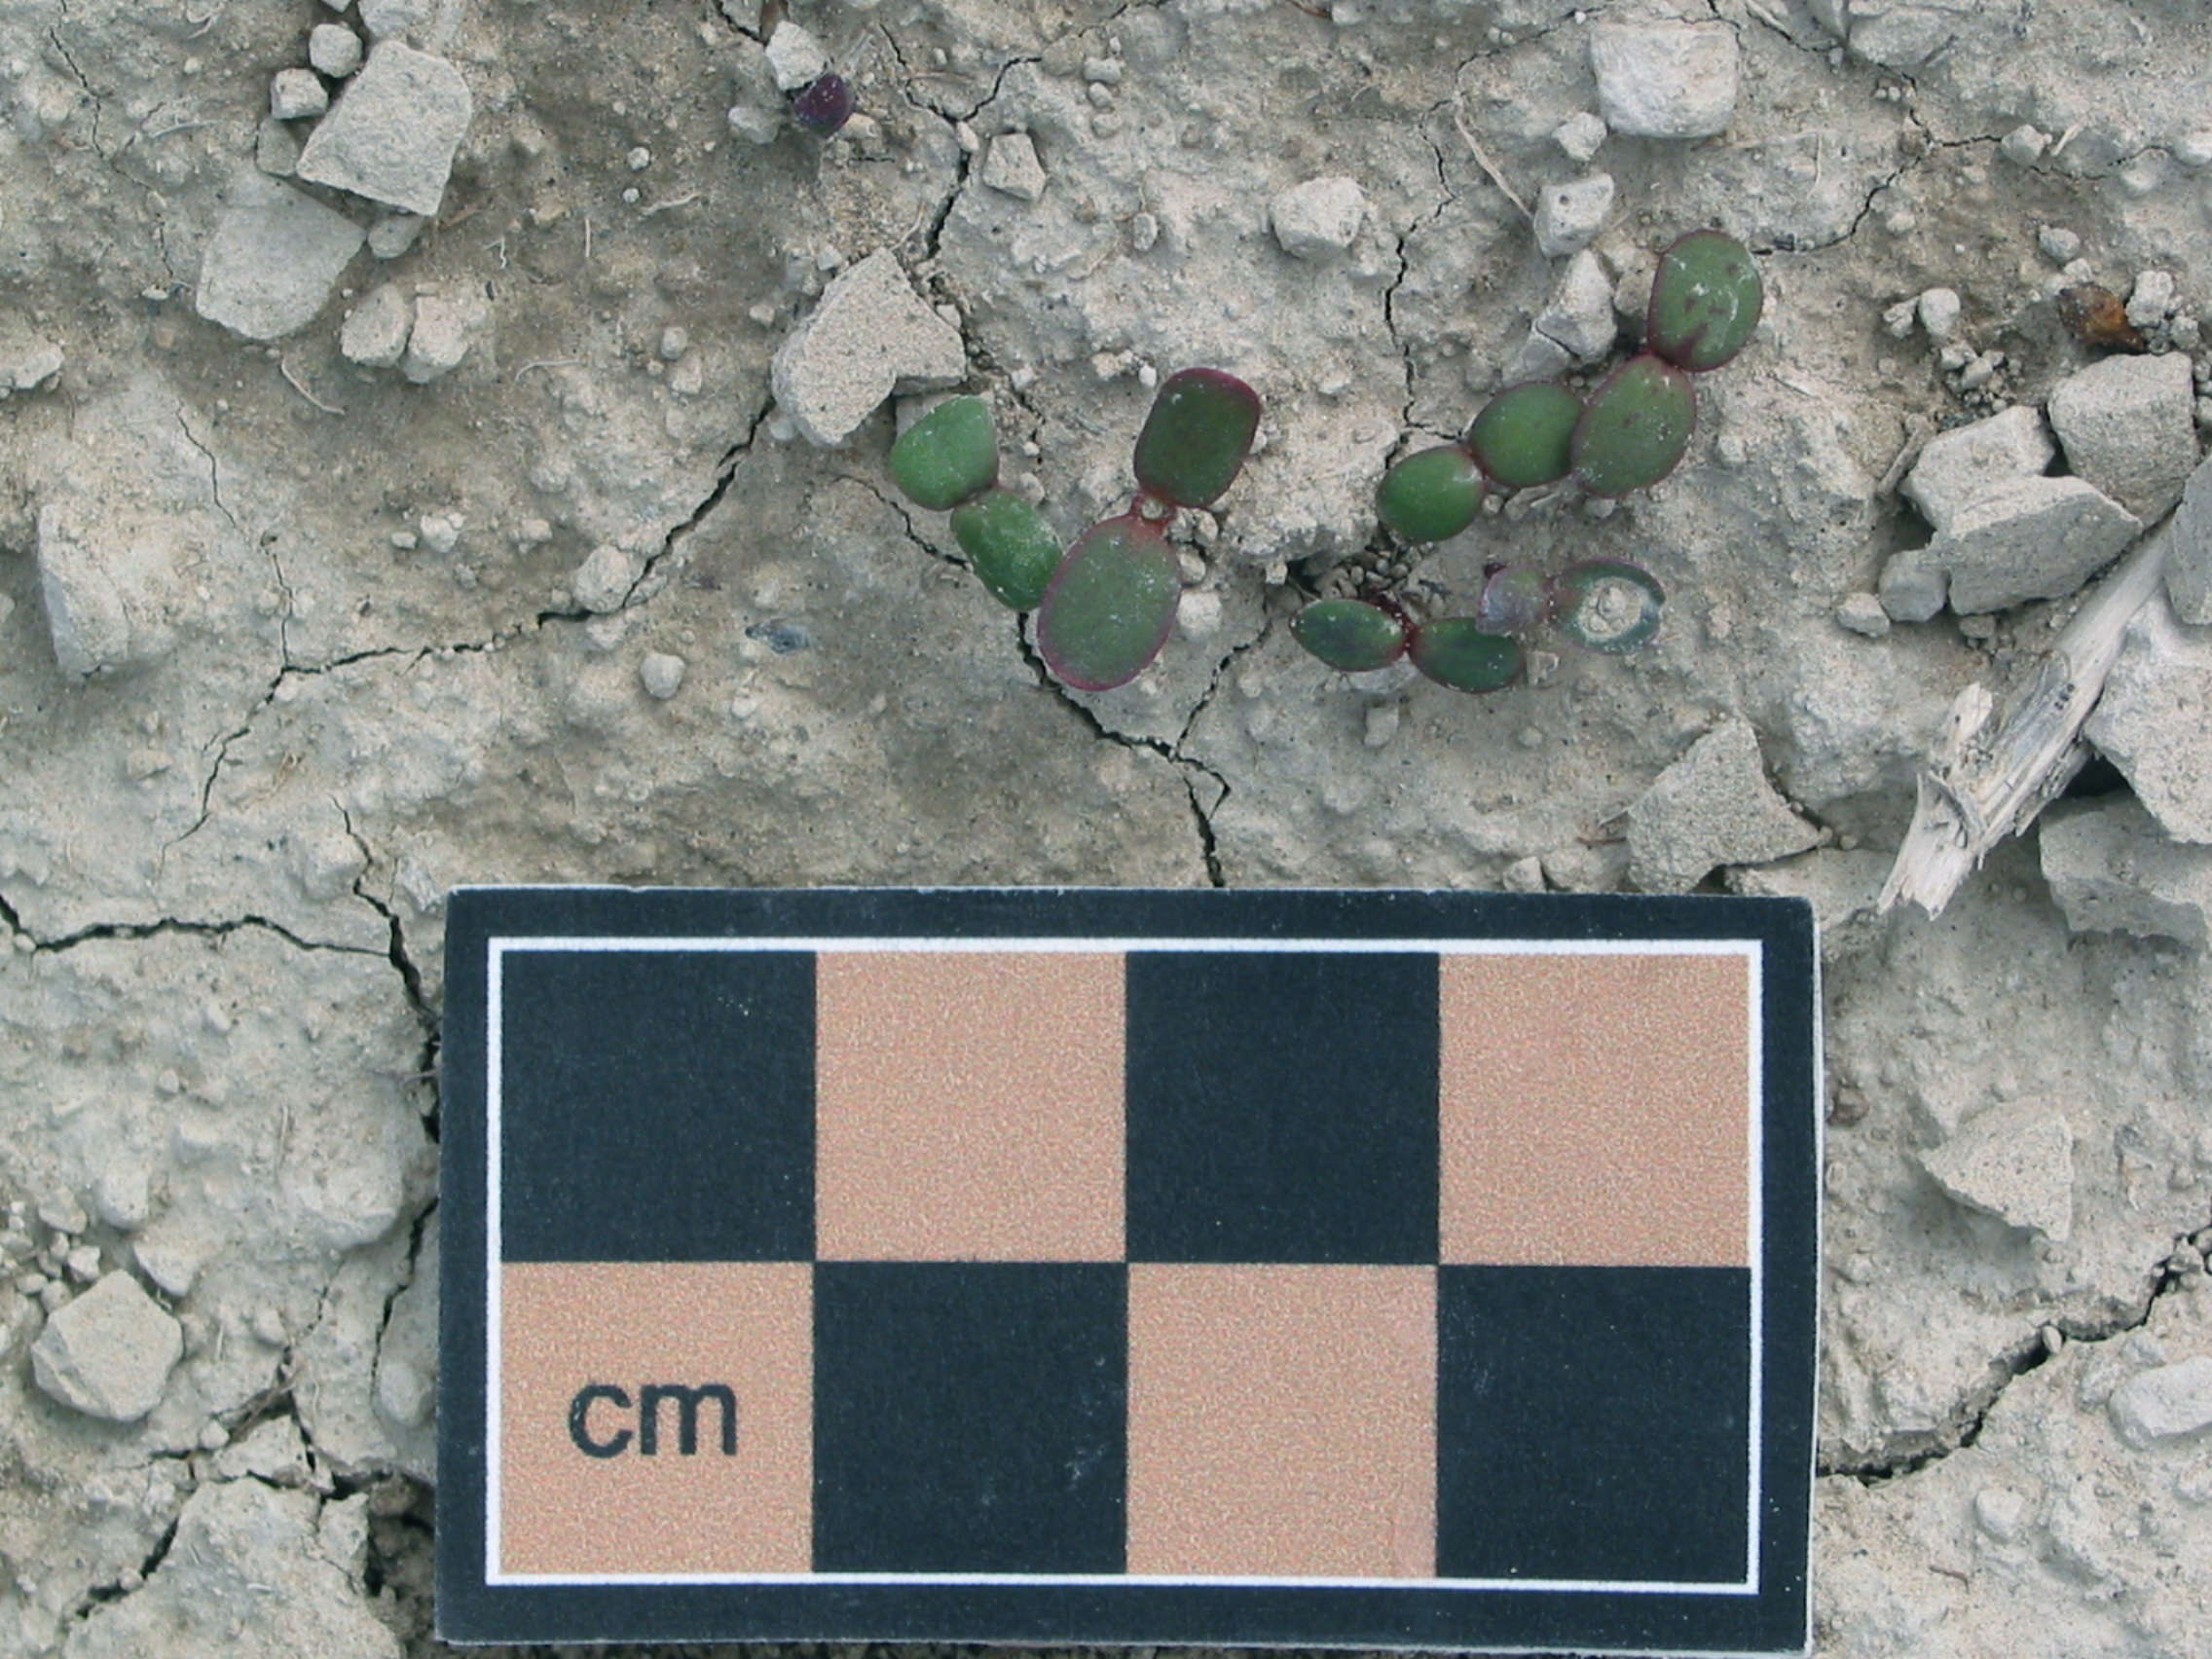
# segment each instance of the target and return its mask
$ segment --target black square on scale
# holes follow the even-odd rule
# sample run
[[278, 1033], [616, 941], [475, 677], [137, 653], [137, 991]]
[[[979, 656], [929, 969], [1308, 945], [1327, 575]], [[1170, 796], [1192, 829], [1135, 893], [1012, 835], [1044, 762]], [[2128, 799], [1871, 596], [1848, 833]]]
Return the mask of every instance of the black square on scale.
[[1438, 1249], [1438, 969], [1431, 953], [1289, 951], [1129, 953], [1126, 972], [1127, 1239], [1130, 1260], [1155, 1262], [1434, 1264]]
[[814, 1564], [816, 1571], [1118, 1573], [1124, 1568], [1126, 1273], [1120, 1264], [876, 1263], [818, 1263], [815, 1272]]
[[1438, 1270], [1438, 1576], [1726, 1584], [1746, 1578], [1750, 1540], [1751, 1274], [1734, 1268], [1447, 1266]]
[[507, 949], [501, 960], [501, 1040], [498, 1053], [502, 1257], [510, 1261], [697, 1261], [807, 1260], [813, 1255], [814, 963], [808, 951]]

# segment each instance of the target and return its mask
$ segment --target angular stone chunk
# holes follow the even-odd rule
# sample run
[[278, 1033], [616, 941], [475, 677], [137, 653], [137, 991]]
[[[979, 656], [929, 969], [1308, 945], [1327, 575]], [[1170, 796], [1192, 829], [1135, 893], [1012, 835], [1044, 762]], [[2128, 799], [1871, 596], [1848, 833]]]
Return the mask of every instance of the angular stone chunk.
[[229, 187], [228, 203], [203, 256], [195, 302], [198, 313], [251, 340], [276, 340], [308, 324], [323, 307], [343, 271], [363, 242], [363, 232], [348, 218], [292, 188], [255, 173], [240, 173]]
[[297, 166], [297, 176], [426, 216], [437, 213], [456, 151], [472, 116], [472, 99], [463, 78], [450, 61], [395, 41], [383, 41], [370, 50], [367, 62], [309, 138]]
[[1644, 892], [1682, 892], [1696, 885], [1711, 869], [1722, 865], [1763, 864], [1806, 850], [1820, 842], [1820, 831], [1795, 814], [1766, 779], [1753, 728], [1743, 719], [1731, 718], [1698, 740], [1681, 758], [1667, 768], [1629, 811], [1630, 878]]
[[2072, 1218], [2072, 1131], [2053, 1099], [2035, 1097], [2005, 1102], [1971, 1119], [1943, 1145], [1919, 1154], [1923, 1166], [1954, 1198], [2021, 1230], [2039, 1233], [2055, 1243], [2070, 1237]]
[[1028, 132], [1014, 131], [1000, 134], [991, 139], [982, 168], [982, 182], [988, 187], [1026, 203], [1034, 203], [1041, 197], [1048, 183], [1047, 176]]
[[354, 363], [371, 367], [396, 366], [405, 350], [413, 321], [413, 305], [407, 294], [396, 284], [386, 283], [373, 290], [349, 311], [341, 327], [340, 346], [343, 355]]
[[2207, 460], [2192, 472], [2170, 526], [2165, 585], [2175, 613], [2182, 622], [2197, 625], [2212, 623], [2212, 460]]
[[33, 1374], [38, 1386], [55, 1401], [87, 1415], [120, 1422], [135, 1421], [159, 1404], [170, 1371], [182, 1353], [183, 1340], [180, 1324], [149, 1297], [128, 1272], [114, 1272], [52, 1316], [32, 1349]]
[[1317, 260], [1343, 253], [1352, 245], [1367, 214], [1368, 202], [1358, 182], [1348, 176], [1336, 175], [1313, 178], [1280, 192], [1270, 203], [1269, 218], [1275, 239], [1284, 251], [1301, 259]]
[[1959, 615], [1995, 611], [2032, 600], [2061, 598], [2074, 592], [2127, 546], [2143, 529], [2139, 518], [2078, 477], [2030, 477], [2011, 480], [1981, 494], [1954, 513], [1948, 530], [1937, 535], [1925, 551], [1925, 560], [1949, 571], [1949, 604]]
[[2073, 472], [2150, 524], [2173, 507], [2196, 462], [2192, 364], [2186, 352], [2159, 355], [2115, 354], [2090, 365], [2056, 386], [2048, 399], [2047, 414]]
[[1649, 24], [1597, 23], [1590, 30], [1590, 53], [1603, 119], [1612, 131], [1632, 136], [1666, 138], [1696, 138], [1723, 132], [1731, 119], [1738, 89], [1739, 45], [1734, 29], [1726, 25], [1662, 22]]
[[2085, 737], [2125, 774], [2136, 795], [2175, 840], [2195, 844], [2212, 843], [2212, 634], [2179, 625], [2160, 595], [2155, 595], [2131, 622], [2097, 707], [2083, 729]]
[[812, 315], [780, 347], [772, 365], [772, 384], [778, 406], [810, 441], [827, 447], [841, 443], [891, 394], [940, 388], [956, 383], [966, 372], [961, 333], [917, 297], [891, 250], [879, 249], [841, 273], [826, 289]]
[[1994, 416], [1941, 433], [1929, 440], [1900, 488], [1937, 533], [1949, 529], [1957, 513], [1977, 497], [2012, 480], [2045, 474], [2057, 450], [2040, 413], [2030, 405], [2016, 405]]
[[1612, 283], [1597, 254], [1585, 249], [1573, 255], [1563, 272], [1546, 308], [1533, 319], [1534, 332], [1552, 341], [1582, 362], [1596, 361], [1611, 350], [1618, 329], [1612, 303]]
[[2133, 936], [2171, 938], [2197, 949], [2208, 941], [2208, 917], [2212, 917], [2212, 848], [2176, 844], [2137, 799], [2124, 795], [2087, 804], [2061, 803], [2040, 819], [2041, 859], [2045, 876], [2073, 932], [2123, 932]]

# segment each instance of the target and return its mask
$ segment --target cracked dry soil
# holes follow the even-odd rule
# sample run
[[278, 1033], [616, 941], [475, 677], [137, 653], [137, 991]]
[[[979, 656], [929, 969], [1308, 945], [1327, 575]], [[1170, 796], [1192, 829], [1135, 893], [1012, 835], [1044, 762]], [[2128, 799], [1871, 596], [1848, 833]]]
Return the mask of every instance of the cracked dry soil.
[[[1830, 1086], [1817, 1648], [1832, 1656], [2201, 1655], [2212, 1627], [2212, 1441], [2121, 1438], [2115, 1389], [2212, 1346], [2203, 1247], [2212, 1244], [2212, 975], [2174, 940], [2070, 931], [2028, 839], [2003, 849], [1941, 918], [1874, 915], [1871, 899], [1910, 813], [1914, 765], [1959, 688], [2033, 657], [2065, 606], [1847, 633], [1836, 609], [1929, 532], [1896, 486], [1927, 434], [2010, 401], [2036, 403], [2091, 355], [2055, 318], [2050, 228], [2121, 294], [2144, 270], [2172, 273], [2179, 315], [2212, 306], [2211, 26], [2192, 0], [1744, 0], [1575, 7], [1545, 0], [1072, 2], [937, 0], [808, 5], [798, 15], [856, 73], [863, 118], [834, 141], [735, 136], [724, 112], [761, 75], [761, 18], [698, 1], [441, 0], [414, 18], [467, 80], [475, 109], [438, 217], [388, 266], [359, 254], [319, 316], [258, 346], [195, 315], [192, 291], [224, 194], [323, 6], [15, 0], [0, 23], [0, 346], [58, 345], [60, 376], [0, 404], [0, 1656], [428, 1653], [441, 894], [457, 882], [1322, 884], [1609, 889], [1626, 881], [1623, 813], [1703, 731], [1741, 716], [1823, 847], [1707, 884], [1812, 895], [1824, 915]], [[1674, 595], [1662, 641], [1629, 659], [1567, 658], [1496, 697], [1346, 683], [1298, 651], [1284, 621], [1332, 566], [1377, 556], [1373, 487], [1399, 446], [1454, 434], [1517, 356], [1557, 277], [1512, 200], [1582, 172], [1552, 134], [1596, 105], [1586, 36], [1602, 18], [1677, 17], [1732, 31], [1742, 79], [1726, 133], [1697, 142], [1610, 136], [1593, 160], [1619, 187], [1596, 250], [1618, 273], [1692, 225], [1726, 225], [1760, 253], [1769, 318], [1742, 360], [1704, 383], [1700, 434], [1677, 478], [1603, 516], [1566, 499], [1488, 516], [1418, 575], [1464, 596], [1484, 563], [1633, 556]], [[792, 440], [769, 396], [768, 360], [838, 267], [885, 247], [958, 323], [1018, 477], [1066, 535], [1119, 504], [1148, 372], [1219, 363], [1267, 398], [1263, 448], [1215, 519], [1186, 525], [1193, 588], [1165, 658], [1123, 691], [1070, 697], [959, 564], [940, 518], [905, 511], [881, 479], [889, 408], [835, 451]], [[144, 1419], [104, 1422], [41, 1391], [28, 1353], [49, 1316], [108, 1272], [132, 1274], [180, 1329], [184, 1354]], [[1923, 1162], [1981, 1112], [2040, 1099], [2071, 1136], [2071, 1226], [2036, 1232], [1955, 1201]], [[485, 301], [491, 319], [459, 370], [424, 386], [340, 355], [346, 306], [380, 282]], [[108, 595], [101, 673], [57, 662], [41, 573], [48, 547], [98, 549]], [[1342, 258], [1291, 259], [1268, 232], [1273, 194], [1332, 173], [1357, 179], [1369, 210]], [[1924, 333], [1885, 331], [1884, 310], [1938, 284], [1963, 297], [1962, 341], [2005, 366], [1966, 388]], [[989, 141], [1030, 133], [1048, 180], [1032, 202], [981, 182]], [[613, 609], [587, 613], [571, 582], [603, 543], [639, 572]], [[646, 652], [682, 659], [672, 697], [643, 689]]]

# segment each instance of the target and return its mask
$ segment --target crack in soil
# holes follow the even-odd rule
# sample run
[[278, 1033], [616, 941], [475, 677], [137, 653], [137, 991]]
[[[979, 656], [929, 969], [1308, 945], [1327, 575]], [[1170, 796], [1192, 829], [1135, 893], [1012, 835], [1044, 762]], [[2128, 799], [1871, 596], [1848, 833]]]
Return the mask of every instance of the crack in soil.
[[2058, 1319], [2045, 1328], [2056, 1331], [2063, 1341], [2054, 1347], [2040, 1331], [1993, 1358], [1983, 1381], [1969, 1390], [1947, 1414], [1953, 1428], [1893, 1435], [1886, 1446], [1861, 1455], [1818, 1458], [1815, 1473], [1820, 1478], [1851, 1478], [1870, 1487], [1910, 1476], [1976, 1443], [1996, 1406], [2015, 1380], [2037, 1370], [2073, 1345], [2099, 1345], [2147, 1327], [2159, 1301], [2185, 1286], [2187, 1274], [2170, 1265], [2180, 1249], [2189, 1248], [2192, 1234], [2181, 1234], [2155, 1272], [2155, 1280], [2137, 1311], [2104, 1322], [2072, 1324]]

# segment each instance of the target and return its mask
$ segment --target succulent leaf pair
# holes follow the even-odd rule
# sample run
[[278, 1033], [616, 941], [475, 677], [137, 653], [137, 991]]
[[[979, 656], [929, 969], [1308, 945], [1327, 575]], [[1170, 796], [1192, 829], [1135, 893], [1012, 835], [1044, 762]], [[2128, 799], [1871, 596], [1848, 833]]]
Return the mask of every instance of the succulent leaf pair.
[[[1414, 452], [1389, 467], [1377, 494], [1378, 519], [1391, 535], [1417, 545], [1449, 539], [1472, 525], [1490, 489], [1520, 490], [1570, 480], [1590, 496], [1618, 497], [1662, 481], [1685, 454], [1697, 420], [1692, 375], [1720, 367], [1747, 345], [1763, 310], [1763, 283], [1747, 247], [1721, 232], [1704, 229], [1678, 239], [1659, 259], [1645, 320], [1644, 349], [1609, 372], [1585, 397], [1558, 383], [1529, 382], [1504, 387], [1480, 409], [1459, 442]], [[1407, 656], [1429, 678], [1471, 692], [1499, 689], [1517, 679], [1523, 668], [1522, 638], [1547, 624], [1585, 648], [1614, 653], [1632, 650], [1656, 634], [1664, 594], [1655, 577], [1625, 560], [1585, 560], [1551, 578], [1527, 570], [1491, 567], [1474, 615], [1415, 622], [1388, 597], [1321, 601], [1293, 619], [1294, 636], [1330, 666], [1356, 673]]]
[[1181, 571], [1162, 528], [1176, 509], [1208, 506], [1230, 488], [1249, 452], [1262, 411], [1259, 398], [1246, 384], [1217, 369], [1182, 370], [1162, 383], [1134, 448], [1138, 492], [1129, 510], [1091, 527], [1064, 554], [1035, 506], [1022, 496], [998, 487], [998, 450], [988, 409], [979, 396], [955, 396], [916, 422], [893, 446], [888, 464], [893, 481], [916, 505], [950, 512], [953, 535], [987, 591], [1012, 609], [1036, 611], [1037, 647], [1051, 672], [1073, 689], [1109, 690], [1133, 679], [1156, 658], [1172, 629], [1181, 595]]
[[1523, 639], [1546, 622], [1583, 647], [1615, 655], [1638, 647], [1656, 632], [1664, 601], [1663, 588], [1647, 571], [1622, 560], [1595, 559], [1579, 562], [1551, 578], [1522, 568], [1496, 567], [1490, 571], [1475, 614], [1417, 620], [1389, 595], [1323, 600], [1307, 607], [1291, 621], [1292, 634], [1306, 649], [1332, 667], [1350, 674], [1375, 670], [1405, 656], [1426, 677], [1455, 689], [1480, 693], [1501, 689], [1517, 681], [1527, 666]]

